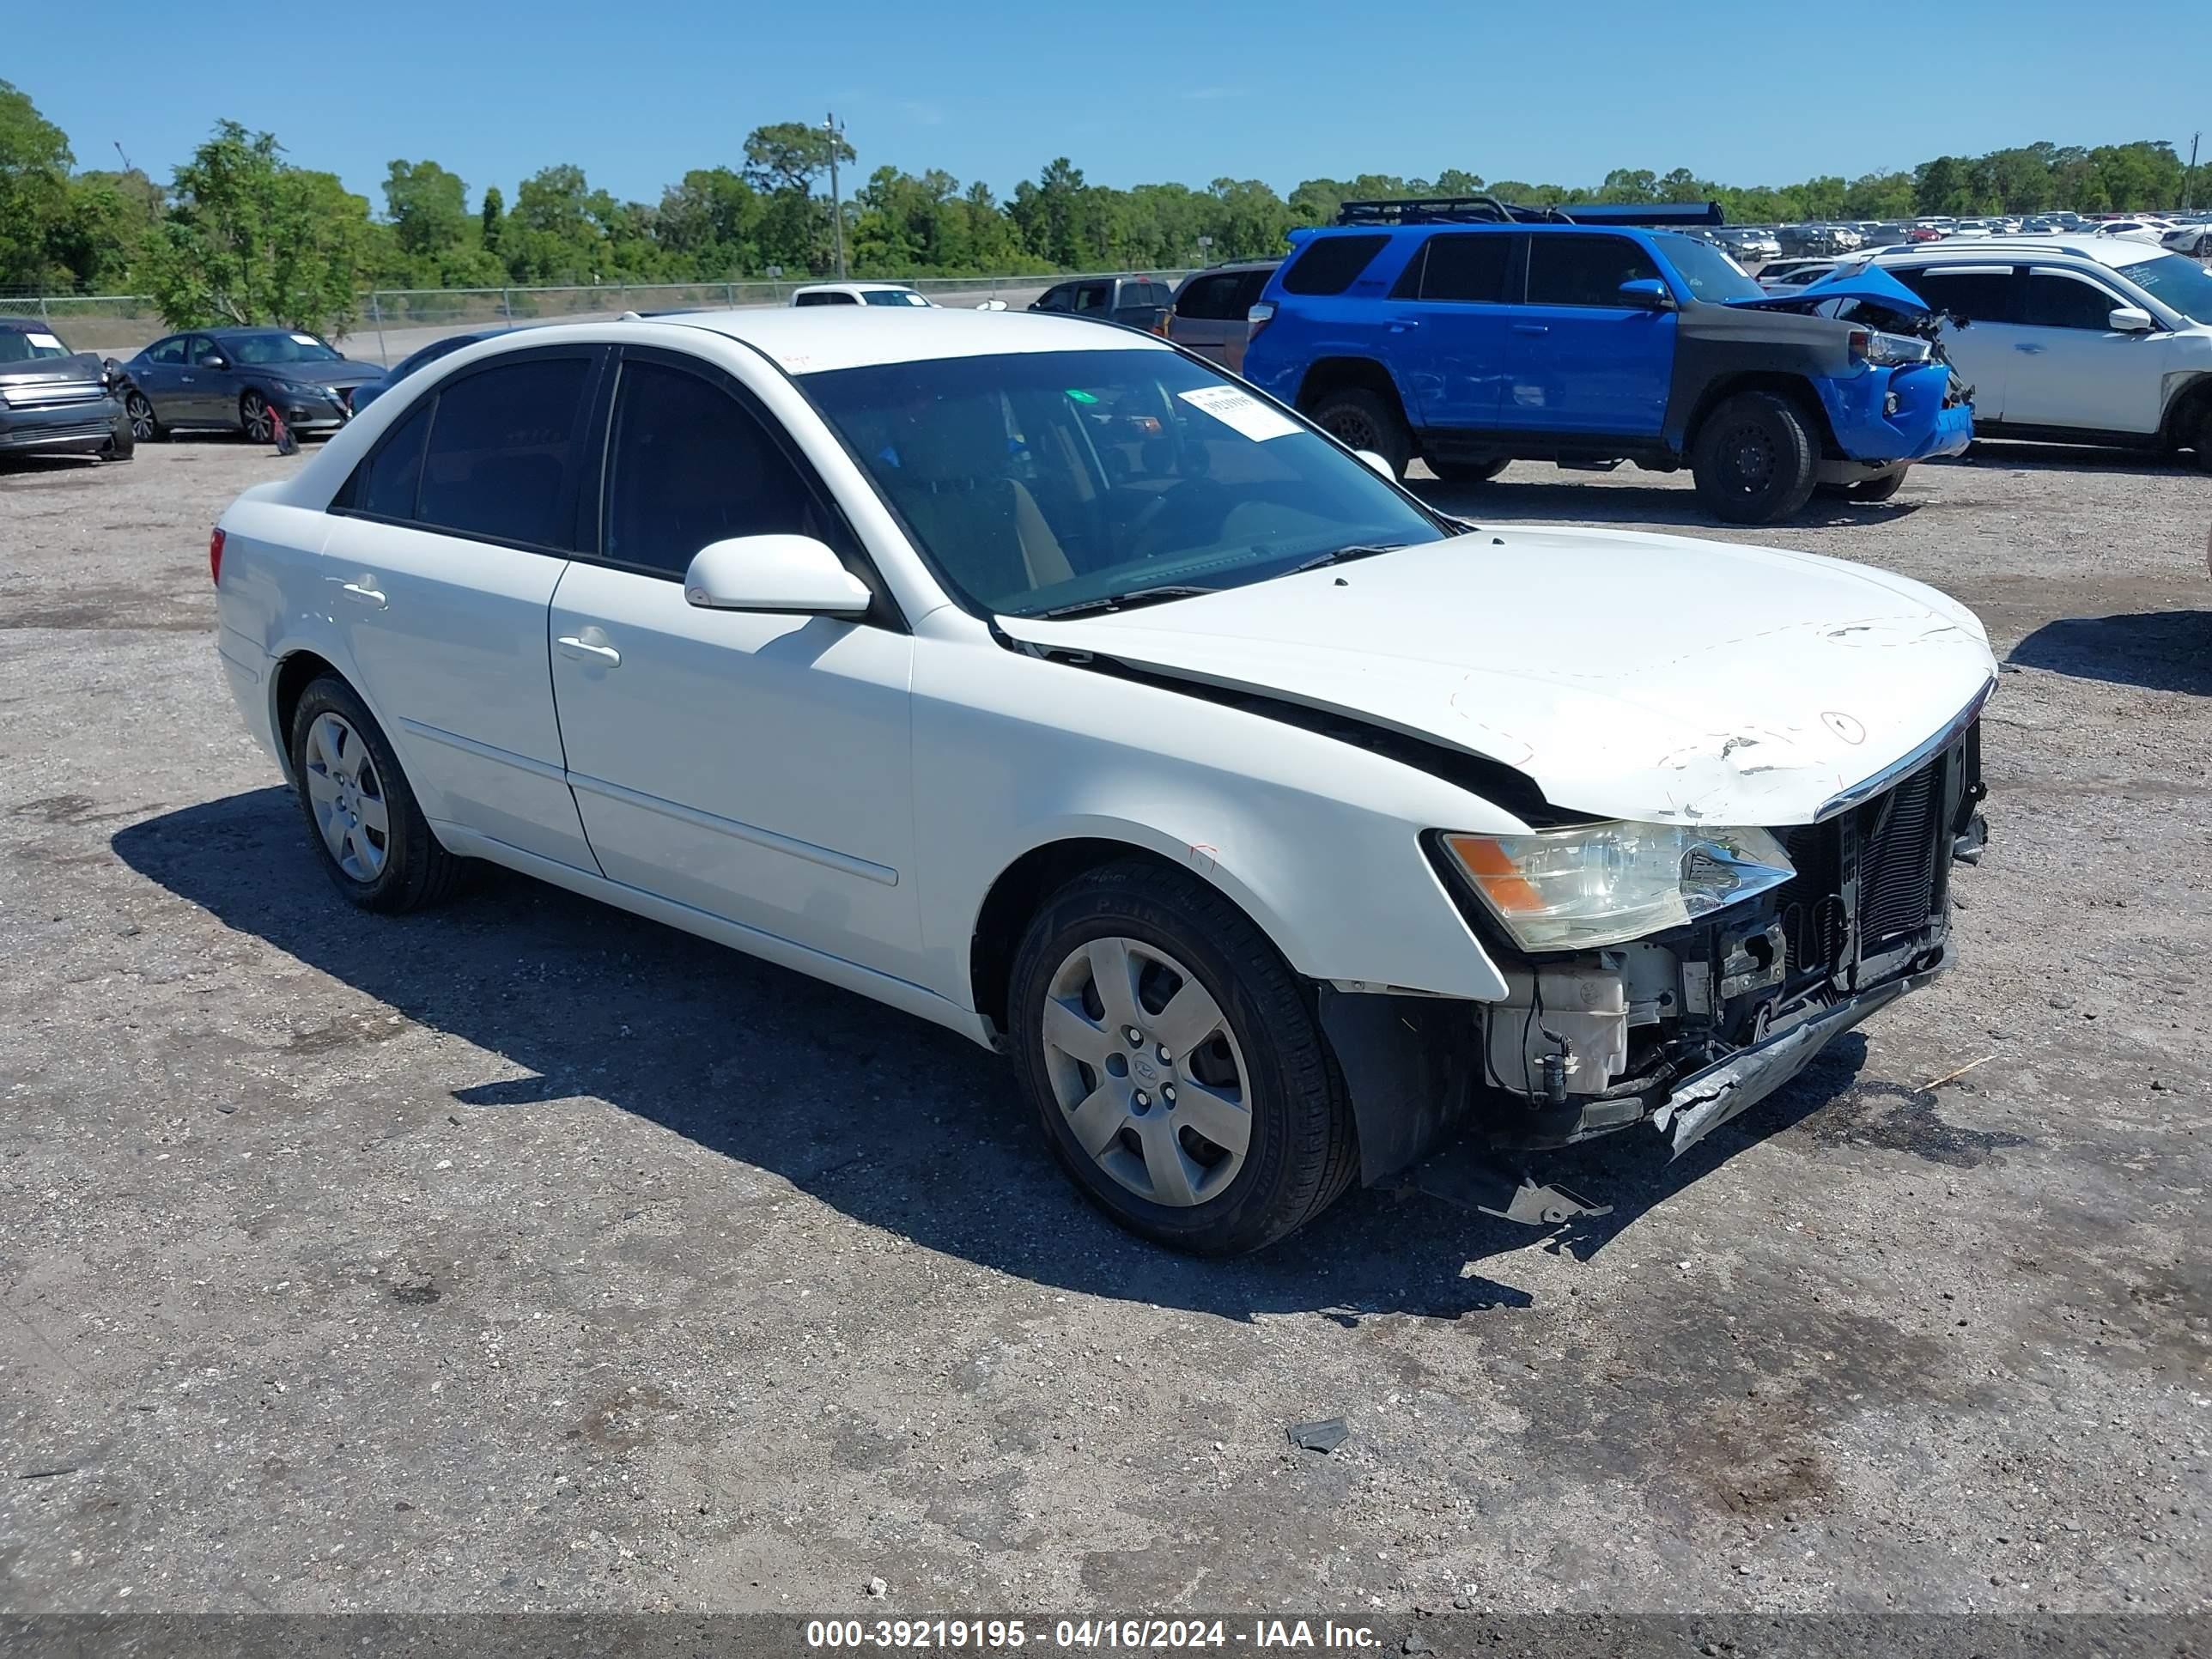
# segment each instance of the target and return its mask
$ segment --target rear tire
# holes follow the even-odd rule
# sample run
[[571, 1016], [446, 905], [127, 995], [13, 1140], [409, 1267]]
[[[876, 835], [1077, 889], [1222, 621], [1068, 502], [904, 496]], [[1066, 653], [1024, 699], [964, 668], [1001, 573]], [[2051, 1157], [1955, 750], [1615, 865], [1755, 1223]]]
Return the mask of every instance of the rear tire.
[[1786, 398], [1769, 392], [1747, 391], [1725, 399], [1705, 420], [1692, 447], [1692, 466], [1698, 494], [1709, 510], [1726, 522], [1769, 525], [1802, 510], [1813, 492], [1819, 447], [1805, 416]]
[[1510, 458], [1498, 458], [1479, 462], [1446, 460], [1424, 456], [1425, 465], [1442, 481], [1460, 484], [1478, 484], [1495, 480], [1510, 464]]
[[1351, 386], [1326, 393], [1307, 411], [1308, 418], [1353, 450], [1368, 450], [1384, 457], [1395, 477], [1403, 480], [1413, 451], [1411, 432], [1391, 399], [1366, 387]]
[[335, 675], [323, 675], [307, 685], [295, 710], [288, 738], [299, 798], [311, 838], [333, 884], [350, 902], [367, 910], [396, 915], [442, 902], [456, 890], [466, 863], [438, 842], [383, 732], [350, 686]]
[[[1009, 988], [1010, 1041], [1018, 1082], [1036, 1109], [1053, 1152], [1083, 1193], [1122, 1227], [1162, 1244], [1206, 1255], [1253, 1251], [1295, 1231], [1339, 1198], [1358, 1171], [1357, 1147], [1348, 1098], [1301, 984], [1261, 930], [1218, 890], [1157, 863], [1130, 859], [1084, 874], [1049, 897], [1030, 924], [1014, 961]], [[1162, 1054], [1169, 1039], [1203, 1031], [1188, 1053]]]

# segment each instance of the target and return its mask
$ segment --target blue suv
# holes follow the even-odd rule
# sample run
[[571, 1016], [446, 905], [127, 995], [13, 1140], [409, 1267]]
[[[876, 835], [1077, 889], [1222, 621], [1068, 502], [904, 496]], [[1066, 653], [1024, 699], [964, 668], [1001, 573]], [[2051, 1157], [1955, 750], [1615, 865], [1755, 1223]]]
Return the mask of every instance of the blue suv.
[[[1818, 486], [1877, 501], [1895, 494], [1912, 461], [1963, 452], [1973, 436], [1969, 398], [1926, 332], [1886, 332], [1863, 319], [1872, 305], [1904, 331], [1926, 322], [1926, 304], [1878, 272], [1846, 274], [1778, 299], [1767, 295], [1711, 243], [1675, 231], [1551, 216], [1534, 222], [1498, 204], [1346, 204], [1349, 224], [1292, 234], [1294, 248], [1251, 309], [1244, 376], [1355, 448], [1379, 453], [1400, 476], [1416, 455], [1447, 481], [1484, 482], [1516, 459], [1604, 469], [1628, 460], [1651, 471], [1691, 467], [1705, 507], [1730, 523], [1770, 523], [1798, 512]], [[1847, 322], [1816, 312], [1826, 301], [1858, 299], [1862, 313]]]

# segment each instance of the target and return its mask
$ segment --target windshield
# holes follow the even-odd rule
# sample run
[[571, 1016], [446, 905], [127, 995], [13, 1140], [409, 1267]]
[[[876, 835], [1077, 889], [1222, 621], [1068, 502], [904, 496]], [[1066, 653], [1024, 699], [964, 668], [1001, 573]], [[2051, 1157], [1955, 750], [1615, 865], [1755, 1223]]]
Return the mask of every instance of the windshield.
[[57, 336], [42, 331], [21, 331], [5, 329], [0, 331], [0, 364], [65, 356], [70, 354]]
[[1652, 240], [1698, 301], [1713, 303], [1762, 296], [1764, 291], [1726, 252], [1710, 244], [1675, 234], [1656, 233]]
[[321, 362], [340, 361], [340, 354], [314, 336], [303, 333], [289, 332], [236, 336], [223, 342], [235, 362], [246, 365], [266, 365], [298, 362]]
[[1443, 540], [1438, 524], [1353, 456], [1219, 374], [1166, 349], [1109, 349], [979, 356], [854, 368], [805, 375], [799, 383], [905, 521], [942, 580], [976, 608], [1024, 617], [1160, 586], [1217, 590], [1265, 580], [1328, 553]]
[[926, 307], [929, 302], [919, 293], [909, 289], [889, 289], [866, 290], [863, 295], [865, 303], [871, 306], [887, 307]]
[[2212, 274], [2194, 260], [2179, 254], [2163, 254], [2150, 259], [2119, 267], [2119, 273], [2172, 309], [2199, 323], [2212, 323]]

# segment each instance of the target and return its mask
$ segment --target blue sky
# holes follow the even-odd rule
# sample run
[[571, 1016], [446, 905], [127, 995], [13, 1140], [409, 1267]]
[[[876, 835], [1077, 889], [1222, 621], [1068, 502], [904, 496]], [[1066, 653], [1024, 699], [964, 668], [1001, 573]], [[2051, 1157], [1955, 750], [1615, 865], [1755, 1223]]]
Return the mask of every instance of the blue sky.
[[1953, 0], [1928, 9], [1715, 0], [1698, 8], [1591, 0], [1577, 6], [1398, 3], [1152, 5], [842, 0], [769, 5], [677, 0], [627, 8], [595, 0], [533, 0], [523, 7], [386, 0], [375, 4], [247, 6], [204, 15], [166, 0], [100, 0], [86, 16], [68, 5], [17, 8], [0, 39], [0, 70], [70, 135], [82, 167], [115, 166], [113, 141], [161, 179], [225, 115], [276, 133], [296, 163], [332, 170], [374, 202], [389, 159], [436, 159], [478, 190], [567, 161], [622, 198], [650, 200], [690, 167], [740, 162], [743, 135], [759, 123], [838, 112], [866, 171], [884, 163], [983, 179], [1000, 192], [1064, 153], [1098, 184], [1259, 177], [1285, 192], [1304, 177], [1374, 172], [1426, 176], [1454, 165], [1496, 179], [1583, 183], [1613, 166], [1674, 167], [1746, 185], [1871, 170], [2036, 140], [2090, 143], [2166, 137], [2185, 151], [2191, 122], [2212, 129], [2212, 39], [2201, 0], [2142, 0], [2118, 12], [2053, 0]]

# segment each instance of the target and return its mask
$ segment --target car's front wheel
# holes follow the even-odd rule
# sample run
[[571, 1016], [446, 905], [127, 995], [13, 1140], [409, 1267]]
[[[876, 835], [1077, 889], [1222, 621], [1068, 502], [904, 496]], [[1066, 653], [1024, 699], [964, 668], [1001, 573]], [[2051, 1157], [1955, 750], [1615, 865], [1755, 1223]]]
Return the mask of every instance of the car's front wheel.
[[1793, 515], [1804, 507], [1814, 487], [1819, 445], [1805, 415], [1788, 398], [1766, 392], [1745, 392], [1727, 398], [1705, 420], [1694, 442], [1692, 460], [1697, 492], [1709, 510], [1727, 522], [1767, 525]]
[[275, 423], [271, 410], [264, 395], [258, 391], [249, 389], [241, 397], [240, 407], [241, 428], [246, 438], [256, 445], [274, 441]]
[[1389, 463], [1394, 477], [1403, 479], [1413, 453], [1412, 435], [1401, 415], [1382, 392], [1362, 386], [1348, 386], [1322, 395], [1308, 411], [1309, 419], [1352, 449], [1377, 454]]
[[135, 441], [143, 443], [156, 441], [167, 437], [167, 430], [158, 421], [153, 406], [145, 393], [133, 389], [125, 398], [125, 410]]
[[1339, 1197], [1357, 1170], [1350, 1106], [1301, 984], [1262, 933], [1218, 891], [1162, 866], [1133, 860], [1096, 869], [1058, 891], [1033, 920], [1015, 961], [1008, 1003], [1015, 1064], [1054, 1153], [1085, 1194], [1124, 1227], [1160, 1243], [1203, 1255], [1254, 1250], [1294, 1231]]
[[289, 735], [294, 772], [307, 824], [331, 881], [349, 902], [368, 910], [398, 914], [443, 901], [456, 887], [465, 863], [437, 841], [382, 730], [353, 690], [335, 675], [324, 675], [307, 686], [293, 714]]

